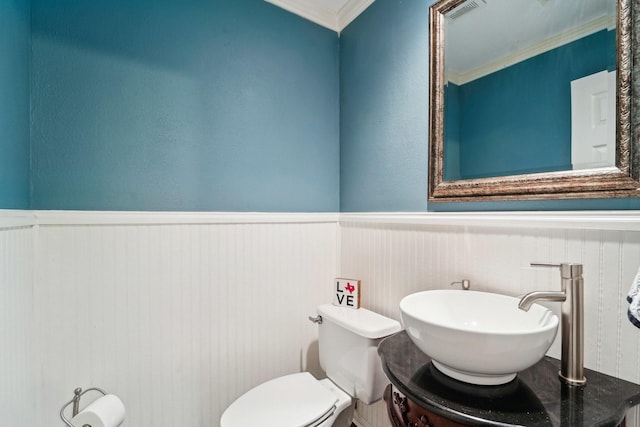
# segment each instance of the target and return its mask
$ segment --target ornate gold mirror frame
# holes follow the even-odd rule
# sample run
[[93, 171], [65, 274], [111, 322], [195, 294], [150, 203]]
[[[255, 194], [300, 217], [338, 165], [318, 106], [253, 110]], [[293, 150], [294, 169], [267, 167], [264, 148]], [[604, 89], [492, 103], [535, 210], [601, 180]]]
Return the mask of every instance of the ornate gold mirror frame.
[[430, 7], [430, 50], [429, 67], [430, 79], [429, 196], [429, 201], [513, 200], [640, 197], [639, 164], [638, 160], [640, 128], [640, 101], [638, 97], [640, 66], [632, 67], [640, 58], [636, 29], [640, 23], [640, 19], [635, 17], [640, 11], [632, 11], [632, 7], [640, 9], [633, 0], [617, 0], [617, 90], [616, 166], [595, 169], [575, 170], [447, 181], [443, 180], [444, 126], [444, 89], [445, 81], [444, 52], [445, 14], [466, 0], [440, 0]]

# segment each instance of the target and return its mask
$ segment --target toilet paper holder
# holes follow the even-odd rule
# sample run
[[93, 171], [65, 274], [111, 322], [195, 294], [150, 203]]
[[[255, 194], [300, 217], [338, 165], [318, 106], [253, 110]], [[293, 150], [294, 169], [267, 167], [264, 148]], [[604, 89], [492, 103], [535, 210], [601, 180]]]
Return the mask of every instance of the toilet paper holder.
[[60, 412], [60, 416], [64, 423], [69, 427], [74, 427], [70, 422], [70, 420], [65, 417], [64, 412], [69, 405], [73, 404], [72, 413], [72, 418], [78, 414], [79, 410], [80, 398], [86, 393], [92, 391], [96, 391], [102, 394], [103, 396], [108, 394], [103, 390], [96, 387], [89, 388], [83, 391], [82, 388], [79, 387], [74, 390], [74, 397], [70, 401], [63, 405]]

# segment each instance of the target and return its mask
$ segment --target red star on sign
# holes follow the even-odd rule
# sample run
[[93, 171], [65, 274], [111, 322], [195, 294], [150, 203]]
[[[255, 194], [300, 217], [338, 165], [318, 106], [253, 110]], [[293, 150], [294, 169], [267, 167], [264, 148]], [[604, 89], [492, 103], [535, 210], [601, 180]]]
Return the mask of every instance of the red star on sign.
[[355, 289], [355, 287], [349, 283], [347, 283], [347, 287], [346, 285], [345, 289], [350, 292], [348, 293], [353, 293], [353, 292]]

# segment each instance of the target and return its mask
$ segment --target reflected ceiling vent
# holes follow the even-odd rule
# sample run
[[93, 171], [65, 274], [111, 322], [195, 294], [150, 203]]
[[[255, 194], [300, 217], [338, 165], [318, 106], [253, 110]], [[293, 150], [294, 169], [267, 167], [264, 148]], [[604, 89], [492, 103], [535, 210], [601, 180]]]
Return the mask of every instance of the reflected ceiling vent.
[[465, 2], [459, 6], [448, 12], [445, 16], [450, 20], [454, 20], [480, 7], [485, 4], [486, 4], [486, 0], [470, 0]]

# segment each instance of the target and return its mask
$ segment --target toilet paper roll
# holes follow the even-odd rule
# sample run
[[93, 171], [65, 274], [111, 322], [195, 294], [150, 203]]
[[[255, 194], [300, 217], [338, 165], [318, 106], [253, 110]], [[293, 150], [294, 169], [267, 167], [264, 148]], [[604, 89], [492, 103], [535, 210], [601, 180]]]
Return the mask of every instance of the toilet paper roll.
[[116, 396], [112, 394], [108, 394], [95, 400], [71, 419], [71, 424], [75, 427], [82, 427], [86, 425], [93, 427], [118, 427], [123, 423], [126, 411], [123, 402]]

